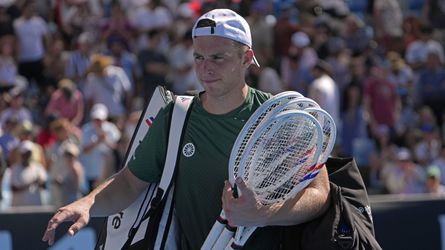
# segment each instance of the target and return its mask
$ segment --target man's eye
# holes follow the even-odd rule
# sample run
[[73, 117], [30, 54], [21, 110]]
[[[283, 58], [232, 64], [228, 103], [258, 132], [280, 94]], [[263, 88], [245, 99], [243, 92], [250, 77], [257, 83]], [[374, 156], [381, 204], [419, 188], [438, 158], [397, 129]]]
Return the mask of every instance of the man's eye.
[[195, 61], [202, 61], [203, 59], [203, 57], [201, 56], [194, 56]]

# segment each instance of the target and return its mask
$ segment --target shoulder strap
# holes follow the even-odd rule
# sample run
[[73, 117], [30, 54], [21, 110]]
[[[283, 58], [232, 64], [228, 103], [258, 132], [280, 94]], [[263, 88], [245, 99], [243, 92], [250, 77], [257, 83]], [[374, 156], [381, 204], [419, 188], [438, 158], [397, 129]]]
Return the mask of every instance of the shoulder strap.
[[[191, 96], [177, 96], [175, 100], [175, 104], [173, 110], [172, 117], [170, 125], [169, 138], [166, 159], [161, 179], [158, 187], [165, 191], [171, 183], [175, 169], [177, 160], [179, 145], [181, 140], [185, 119], [186, 121], [187, 112], [191, 104], [193, 97]], [[165, 194], [164, 193], [160, 199], [164, 198]]]

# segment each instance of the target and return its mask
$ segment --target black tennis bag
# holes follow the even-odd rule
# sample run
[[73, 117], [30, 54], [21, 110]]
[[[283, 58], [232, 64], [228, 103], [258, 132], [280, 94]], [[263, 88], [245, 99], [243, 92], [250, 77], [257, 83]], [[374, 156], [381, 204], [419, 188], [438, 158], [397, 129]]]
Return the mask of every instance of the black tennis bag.
[[360, 173], [355, 161], [351, 158], [329, 158], [326, 164], [329, 175], [330, 185], [331, 204], [328, 210], [321, 216], [309, 222], [287, 228], [284, 232], [283, 249], [302, 249], [306, 250], [321, 249], [325, 250], [338, 249], [354, 249], [359, 250], [378, 249], [382, 249], [375, 238], [371, 209], [368, 199], [367, 191]]

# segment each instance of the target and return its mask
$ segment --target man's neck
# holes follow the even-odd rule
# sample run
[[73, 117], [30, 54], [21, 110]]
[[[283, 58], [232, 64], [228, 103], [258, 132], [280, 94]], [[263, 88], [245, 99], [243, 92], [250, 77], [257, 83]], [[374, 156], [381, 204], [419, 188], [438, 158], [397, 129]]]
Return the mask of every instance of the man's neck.
[[234, 94], [230, 94], [222, 96], [210, 96], [206, 91], [201, 97], [201, 101], [202, 105], [206, 111], [212, 114], [225, 114], [235, 109], [241, 105], [245, 100], [247, 96], [248, 92], [248, 87], [246, 83], [240, 91]]

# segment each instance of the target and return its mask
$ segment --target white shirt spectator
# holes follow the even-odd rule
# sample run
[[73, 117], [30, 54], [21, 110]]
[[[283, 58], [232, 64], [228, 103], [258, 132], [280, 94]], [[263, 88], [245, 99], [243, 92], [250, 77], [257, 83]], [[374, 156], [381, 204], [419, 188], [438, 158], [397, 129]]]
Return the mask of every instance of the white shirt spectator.
[[329, 75], [323, 74], [322, 76], [316, 79], [311, 83], [308, 96], [317, 102], [320, 106], [320, 107], [328, 112], [338, 125], [340, 121], [339, 114], [339, 109], [340, 105], [339, 100], [339, 93], [338, 88], [333, 80]]
[[22, 17], [15, 20], [13, 24], [16, 35], [18, 39], [18, 60], [21, 62], [28, 62], [35, 61], [39, 60], [43, 58], [45, 52], [44, 45], [44, 38], [48, 32], [47, 23], [40, 16], [34, 16], [27, 20]]
[[429, 53], [435, 53], [437, 54], [439, 58], [441, 63], [444, 63], [445, 61], [444, 53], [442, 45], [438, 42], [434, 40], [429, 40], [425, 42], [421, 40], [417, 40], [413, 42], [407, 47], [406, 55], [406, 59], [409, 64], [423, 63], [426, 62], [427, 57]]
[[95, 74], [89, 74], [87, 78], [85, 86], [84, 93], [85, 100], [91, 100], [93, 104], [99, 103], [103, 103], [108, 109], [110, 116], [115, 117], [120, 117], [124, 115], [126, 111], [125, 110], [124, 101], [125, 95], [132, 91], [131, 84], [126, 74], [122, 68], [115, 66], [107, 66], [105, 70], [105, 77], [99, 77]]

